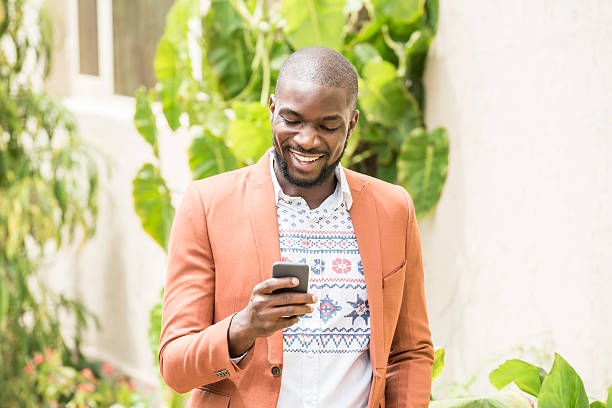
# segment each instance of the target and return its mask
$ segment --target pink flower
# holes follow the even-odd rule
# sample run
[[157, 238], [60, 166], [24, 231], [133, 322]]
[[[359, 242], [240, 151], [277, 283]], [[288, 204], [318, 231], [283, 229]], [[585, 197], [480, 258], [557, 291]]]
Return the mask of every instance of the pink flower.
[[34, 356], [33, 360], [36, 365], [39, 365], [44, 361], [44, 357], [40, 353], [36, 353]]
[[80, 383], [82, 384], [78, 384], [76, 388], [77, 392], [80, 392], [91, 393], [95, 391], [95, 387], [93, 384], [89, 383]]
[[96, 380], [96, 379], [93, 373], [89, 368], [86, 368], [82, 370], [81, 373], [85, 379], [89, 380], [91, 382], [95, 382]]
[[111, 365], [107, 363], [105, 363], [101, 366], [101, 370], [103, 374], [109, 375], [113, 373], [114, 371], [114, 367]]
[[34, 366], [30, 363], [28, 363], [24, 368], [24, 372], [28, 375], [32, 373], [34, 370]]

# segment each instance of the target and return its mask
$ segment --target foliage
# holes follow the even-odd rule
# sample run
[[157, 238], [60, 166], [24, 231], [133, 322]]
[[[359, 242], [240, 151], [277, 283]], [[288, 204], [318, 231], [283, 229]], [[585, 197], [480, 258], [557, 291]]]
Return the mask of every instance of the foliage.
[[555, 353], [554, 364], [549, 374], [541, 367], [535, 366], [520, 360], [511, 360], [507, 361], [489, 375], [491, 382], [496, 388], [500, 389], [513, 382], [522, 390], [536, 397], [538, 408], [583, 408], [596, 407], [603, 408], [610, 407], [612, 402], [612, 387], [610, 387], [607, 402], [595, 401], [590, 404], [582, 380], [576, 372], [560, 355]]
[[[51, 25], [45, 9], [40, 9], [27, 0], [1, 0], [0, 5], [0, 243], [0, 357], [0, 399], [3, 407], [23, 407], [38, 406], [23, 376], [29, 357], [48, 348], [62, 349], [66, 360], [79, 357], [80, 330], [86, 325], [88, 312], [78, 303], [49, 291], [36, 272], [41, 260], [62, 244], [77, 239], [84, 243], [95, 231], [97, 208], [98, 177], [92, 154], [76, 134], [74, 120], [59, 102], [42, 90], [42, 80], [49, 71], [52, 37]], [[60, 332], [58, 316], [60, 312], [74, 319], [76, 326], [76, 355], [70, 355], [65, 340]]]
[[532, 407], [528, 399], [522, 396], [505, 393], [498, 393], [487, 397], [479, 397], [463, 398], [433, 401], [429, 403], [429, 408], [532, 408]]
[[81, 408], [107, 407], [118, 408], [144, 408], [148, 406], [147, 402], [134, 390], [134, 386], [128, 378], [117, 373], [113, 366], [106, 364], [98, 364], [78, 369], [63, 364], [61, 353], [57, 350], [48, 349], [43, 353], [36, 353], [24, 368], [26, 383], [29, 387], [33, 397], [36, 396], [39, 407], [52, 407]]

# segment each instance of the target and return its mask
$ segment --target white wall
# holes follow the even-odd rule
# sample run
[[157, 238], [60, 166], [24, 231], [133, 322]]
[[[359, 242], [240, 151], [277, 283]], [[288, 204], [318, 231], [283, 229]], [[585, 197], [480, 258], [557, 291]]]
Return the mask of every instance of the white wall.
[[[435, 344], [447, 348], [447, 367], [438, 385], [465, 381], [480, 369], [481, 379], [473, 389], [481, 393], [492, 388], [487, 382], [488, 372], [506, 358], [522, 355], [534, 362], [540, 358], [515, 348], [533, 346], [546, 353], [559, 352], [582, 375], [588, 394], [604, 399], [606, 386], [612, 385], [612, 159], [612, 2], [605, 0], [572, 1], [568, 0], [510, 1], [440, 0], [440, 29], [430, 52], [426, 75], [426, 119], [429, 127], [446, 126], [450, 136], [450, 165], [445, 190], [434, 216], [421, 222], [430, 318]], [[549, 369], [552, 356], [544, 359]]]

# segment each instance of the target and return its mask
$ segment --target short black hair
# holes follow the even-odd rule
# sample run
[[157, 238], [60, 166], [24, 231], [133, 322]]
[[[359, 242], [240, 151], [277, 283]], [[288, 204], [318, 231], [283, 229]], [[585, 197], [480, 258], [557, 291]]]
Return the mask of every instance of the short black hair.
[[355, 110], [358, 92], [358, 80], [356, 71], [352, 64], [341, 54], [334, 50], [325, 47], [315, 46], [300, 49], [295, 52], [286, 59], [281, 66], [276, 84], [276, 94], [278, 94], [283, 82], [285, 78], [291, 78], [310, 81], [319, 85], [339, 87], [344, 89], [347, 94], [347, 101], [354, 110]]

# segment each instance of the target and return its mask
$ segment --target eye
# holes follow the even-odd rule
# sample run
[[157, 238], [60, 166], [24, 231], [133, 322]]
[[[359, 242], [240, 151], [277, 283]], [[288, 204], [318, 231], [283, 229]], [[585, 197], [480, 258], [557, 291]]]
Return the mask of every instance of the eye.
[[290, 126], [294, 126], [300, 123], [298, 122], [300, 121], [293, 121], [286, 119], [288, 118], [281, 117], [282, 121], [286, 124]]
[[339, 129], [340, 127], [340, 126], [333, 128], [329, 128], [325, 126], [321, 126], [321, 128], [325, 131], [329, 132], [333, 132]]

